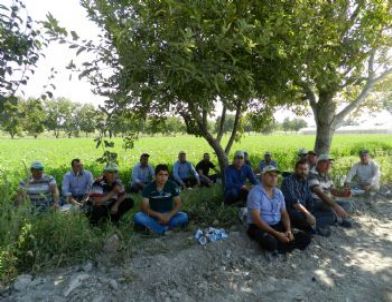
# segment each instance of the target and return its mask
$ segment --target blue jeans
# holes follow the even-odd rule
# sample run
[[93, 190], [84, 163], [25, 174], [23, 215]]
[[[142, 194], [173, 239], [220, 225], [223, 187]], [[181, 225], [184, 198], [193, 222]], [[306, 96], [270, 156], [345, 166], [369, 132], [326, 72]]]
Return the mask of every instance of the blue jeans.
[[145, 227], [158, 234], [164, 234], [168, 228], [170, 228], [183, 227], [187, 225], [188, 221], [188, 216], [187, 214], [183, 212], [179, 212], [174, 215], [166, 225], [164, 225], [159, 223], [157, 218], [146, 215], [144, 212], [137, 212], [134, 217], [134, 223], [139, 226]]

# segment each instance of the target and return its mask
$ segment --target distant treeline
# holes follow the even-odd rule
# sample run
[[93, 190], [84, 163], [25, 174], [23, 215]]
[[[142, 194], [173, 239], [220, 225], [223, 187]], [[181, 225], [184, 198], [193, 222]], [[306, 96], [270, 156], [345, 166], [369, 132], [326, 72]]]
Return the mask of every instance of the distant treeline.
[[[157, 119], [153, 117], [136, 121], [126, 115], [112, 115], [90, 104], [82, 104], [73, 102], [67, 98], [49, 99], [45, 100], [30, 98], [26, 100], [19, 98], [9, 99], [4, 105], [0, 117], [0, 129], [8, 134], [13, 138], [17, 136], [32, 136], [36, 138], [46, 131], [52, 133], [54, 137], [59, 138], [60, 136], [73, 137], [87, 136], [99, 133], [105, 136], [113, 137], [124, 136], [131, 131], [149, 135], [159, 134], [164, 135], [182, 134], [186, 133], [186, 126], [182, 118], [178, 116], [170, 116]], [[286, 118], [282, 123], [278, 123], [273, 117], [260, 121], [257, 117], [246, 114], [241, 120], [241, 132], [256, 132], [267, 134], [276, 131], [296, 131], [307, 126], [304, 119], [292, 119]], [[234, 115], [227, 114], [223, 125], [224, 133], [230, 132], [235, 120]], [[209, 128], [216, 132], [221, 123], [219, 119], [215, 121], [209, 121]]]

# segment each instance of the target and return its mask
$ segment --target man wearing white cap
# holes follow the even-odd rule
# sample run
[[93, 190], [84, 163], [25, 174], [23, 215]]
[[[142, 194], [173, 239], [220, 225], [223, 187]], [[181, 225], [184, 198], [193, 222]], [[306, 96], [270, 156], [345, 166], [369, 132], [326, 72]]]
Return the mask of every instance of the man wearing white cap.
[[315, 202], [311, 213], [315, 216], [322, 216], [326, 219], [323, 221], [328, 221], [326, 214], [330, 216], [329, 224], [333, 224], [337, 223], [344, 227], [352, 227], [352, 222], [347, 212], [353, 210], [353, 204], [349, 201], [336, 200], [335, 197], [342, 197], [346, 198], [351, 196], [351, 192], [349, 189], [339, 190], [335, 188], [333, 182], [328, 174], [330, 167], [330, 161], [334, 159], [327, 154], [321, 154], [318, 158], [316, 168], [309, 174], [309, 185]]
[[250, 166], [245, 164], [245, 156], [243, 151], [237, 151], [234, 156], [233, 164], [225, 168], [224, 174], [225, 180], [224, 199], [224, 203], [228, 205], [234, 204], [243, 205], [245, 204], [246, 200], [249, 190], [246, 185], [246, 181], [249, 180], [253, 185], [257, 185], [257, 181]]
[[348, 174], [345, 182], [345, 186], [353, 188], [356, 192], [363, 193], [371, 191], [375, 191], [379, 190], [380, 186], [380, 170], [378, 165], [370, 158], [368, 150], [361, 150], [359, 154], [360, 162], [356, 163], [351, 169]]
[[284, 197], [281, 191], [276, 187], [278, 182], [278, 176], [280, 172], [275, 166], [268, 166], [263, 169], [261, 176], [261, 183], [253, 188], [249, 193], [247, 200], [247, 206], [248, 212], [247, 221], [249, 226], [247, 232], [250, 237], [258, 242], [263, 249], [274, 253], [278, 252], [282, 253], [289, 252], [296, 248], [303, 250], [310, 244], [311, 236], [301, 231], [293, 234], [289, 217], [286, 207]]
[[44, 165], [39, 161], [34, 161], [31, 165], [30, 169], [31, 175], [28, 179], [21, 181], [19, 185], [19, 191], [17, 199], [17, 203], [20, 204], [27, 198], [28, 198], [35, 209], [41, 212], [49, 209], [49, 207], [58, 208], [59, 206], [59, 193], [56, 182], [55, 178], [52, 176], [44, 174]]

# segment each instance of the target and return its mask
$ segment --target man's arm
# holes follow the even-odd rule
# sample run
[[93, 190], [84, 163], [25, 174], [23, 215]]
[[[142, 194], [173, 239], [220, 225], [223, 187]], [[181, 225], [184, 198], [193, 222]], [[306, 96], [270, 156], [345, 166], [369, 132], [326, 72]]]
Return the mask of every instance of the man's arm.
[[145, 213], [147, 215], [156, 218], [160, 220], [162, 220], [162, 213], [161, 213], [151, 210], [149, 203], [149, 198], [145, 197], [144, 196], [141, 205], [141, 211]]
[[300, 197], [294, 185], [294, 181], [292, 181], [292, 176], [289, 176], [285, 178], [284, 177], [281, 187], [282, 194], [283, 193], [287, 208], [291, 208], [292, 207], [296, 208], [296, 205], [300, 204]]
[[132, 176], [131, 176], [133, 184], [134, 183], [139, 183], [141, 182], [139, 178], [138, 179], [139, 171], [140, 169], [138, 165], [137, 165], [133, 167], [132, 172]]
[[288, 238], [284, 233], [276, 231], [276, 230], [271, 227], [265, 222], [263, 220], [260, 215], [260, 209], [252, 209], [250, 215], [251, 213], [252, 220], [255, 225], [261, 230], [275, 237], [279, 240], [283, 242], [289, 242]]
[[334, 210], [339, 217], [347, 217], [348, 215], [346, 211], [332, 199], [327, 195], [323, 192], [319, 186], [315, 186], [317, 187], [313, 187], [312, 190], [323, 202]]
[[225, 182], [225, 188], [230, 188], [228, 189], [235, 188], [239, 190], [242, 186], [241, 184], [237, 184], [234, 182], [232, 174], [233, 172], [227, 167], [224, 172]]
[[372, 162], [374, 172], [373, 170], [373, 176], [371, 180], [371, 185], [376, 186], [380, 185], [379, 184], [380, 178], [380, 169], [378, 165], [376, 163]]
[[66, 199], [68, 203], [73, 204], [76, 202], [72, 197], [72, 194], [70, 190], [70, 181], [68, 175], [69, 174], [65, 174], [63, 178], [62, 185], [62, 193], [63, 195]]
[[248, 174], [247, 176], [249, 180], [253, 185], [257, 185], [258, 183], [254, 174], [251, 167], [248, 166], [249, 169], [248, 170], [247, 174]]
[[189, 164], [191, 172], [197, 180], [197, 181], [200, 186], [200, 179], [199, 175], [192, 164], [190, 162]]
[[345, 186], [348, 186], [352, 181], [352, 180], [357, 173], [357, 169], [358, 165], [356, 164], [354, 164], [353, 167], [352, 167], [347, 175], [345, 182]]
[[178, 173], [179, 167], [179, 166], [177, 162], [174, 164], [173, 171], [173, 176], [176, 181], [182, 186], [185, 186], [184, 182], [183, 182]]
[[59, 207], [59, 202], [60, 196], [58, 188], [55, 182], [49, 185], [51, 186], [49, 187], [52, 194], [53, 202], [53, 207], [55, 208]]

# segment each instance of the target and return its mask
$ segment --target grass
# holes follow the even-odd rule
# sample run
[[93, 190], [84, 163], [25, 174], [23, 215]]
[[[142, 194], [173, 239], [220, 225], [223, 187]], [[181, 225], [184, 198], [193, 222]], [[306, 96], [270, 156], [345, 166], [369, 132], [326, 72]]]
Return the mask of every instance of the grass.
[[[141, 238], [133, 235], [132, 216], [138, 210], [141, 199], [139, 195], [132, 195], [136, 202], [135, 208], [121, 220], [120, 226], [116, 228], [109, 224], [102, 228], [91, 228], [85, 216], [76, 214], [64, 215], [59, 213], [37, 216], [31, 215], [28, 207], [14, 208], [13, 199], [19, 180], [26, 176], [30, 162], [38, 159], [44, 162], [47, 173], [53, 175], [60, 185], [64, 173], [68, 171], [71, 159], [77, 157], [83, 159], [86, 167], [96, 176], [101, 173], [102, 166], [94, 161], [102, 155], [102, 149], [96, 149], [92, 138], [68, 139], [41, 138], [43, 139], [0, 139], [0, 281], [6, 283], [22, 272], [27, 271], [35, 272], [58, 266], [71, 264], [94, 258], [100, 251], [105, 240], [115, 232], [122, 240], [123, 256], [128, 257], [132, 254], [135, 241]], [[115, 139], [115, 150], [119, 155], [120, 176], [125, 184], [129, 182], [131, 167], [138, 162], [141, 153], [147, 152], [151, 155], [150, 160], [152, 164], [165, 163], [172, 165], [175, 161], [180, 150], [187, 151], [189, 161], [196, 163], [204, 152], [213, 152], [203, 139], [188, 136], [176, 137], [149, 137], [136, 141], [134, 149], [127, 151], [121, 148], [122, 143], [121, 139]], [[341, 135], [335, 137], [331, 152], [337, 159], [334, 165], [334, 176], [338, 181], [345, 175], [352, 164], [358, 160], [357, 154], [360, 149], [367, 148], [374, 154], [376, 160], [382, 167], [383, 181], [392, 182], [392, 135]], [[184, 210], [189, 214], [191, 222], [188, 230], [213, 225], [227, 227], [237, 222], [236, 210], [222, 206], [222, 187], [216, 186], [210, 189], [188, 190], [181, 193], [184, 204]], [[232, 152], [239, 149], [248, 151], [251, 161], [256, 166], [266, 150], [271, 152], [283, 170], [291, 170], [297, 150], [303, 147], [311, 150], [315, 138], [311, 136], [283, 135], [270, 136], [246, 136], [232, 147]]]

